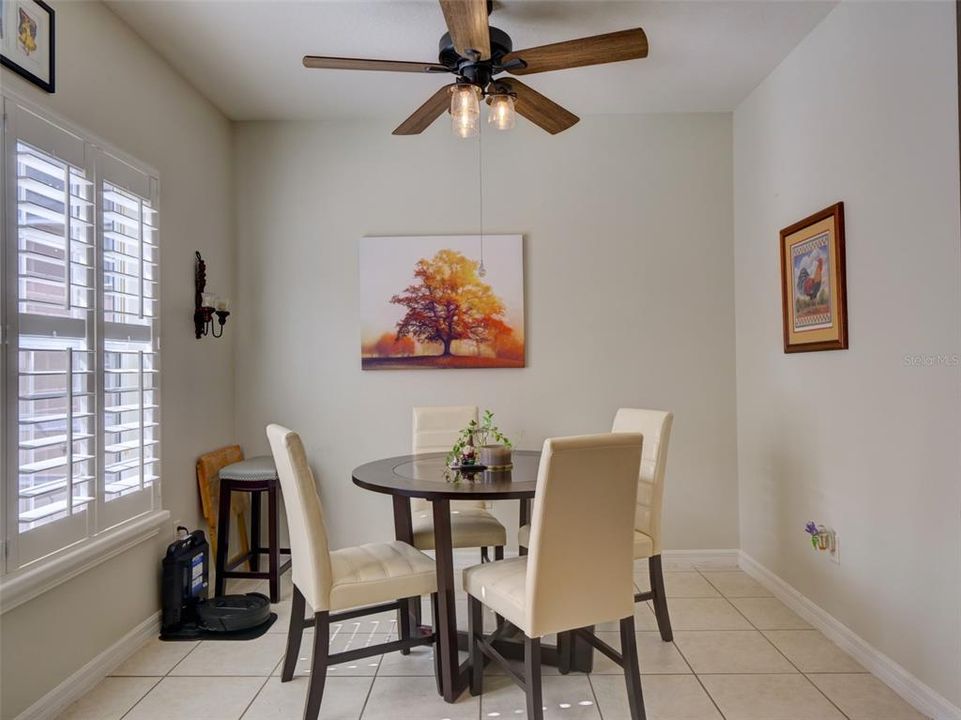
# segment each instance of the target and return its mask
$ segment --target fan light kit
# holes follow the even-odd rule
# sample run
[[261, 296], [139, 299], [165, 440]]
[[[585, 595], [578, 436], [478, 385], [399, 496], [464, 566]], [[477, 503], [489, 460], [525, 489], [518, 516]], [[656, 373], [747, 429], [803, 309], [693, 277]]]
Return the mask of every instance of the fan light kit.
[[579, 118], [517, 79], [495, 77], [505, 71], [515, 76], [643, 58], [648, 56], [648, 41], [643, 29], [637, 28], [515, 51], [510, 36], [505, 32], [488, 24], [492, 3], [487, 0], [439, 0], [449, 32], [440, 38], [438, 62], [432, 63], [312, 56], [303, 57], [303, 66], [310, 68], [453, 74], [456, 81], [442, 87], [392, 132], [396, 135], [412, 135], [421, 133], [446, 111], [450, 112], [454, 134], [462, 138], [475, 137], [479, 131], [481, 99], [489, 105], [488, 124], [499, 130], [509, 130], [515, 125], [515, 114], [519, 114], [551, 134], [562, 132], [577, 123]]

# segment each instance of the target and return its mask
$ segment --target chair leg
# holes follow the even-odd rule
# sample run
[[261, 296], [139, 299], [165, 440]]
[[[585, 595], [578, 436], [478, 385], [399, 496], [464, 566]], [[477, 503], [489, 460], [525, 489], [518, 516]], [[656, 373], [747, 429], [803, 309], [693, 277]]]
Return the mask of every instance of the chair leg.
[[558, 671], [563, 675], [569, 674], [571, 669], [573, 636], [573, 632], [559, 632], [557, 635], [557, 643]]
[[224, 594], [226, 580], [223, 576], [227, 565], [231, 501], [231, 486], [229, 481], [221, 481], [219, 492], [219, 501], [217, 525], [217, 545], [215, 567], [216, 578], [214, 596], [220, 596]]
[[[411, 636], [411, 602], [414, 600], [410, 598], [399, 599], [399, 607], [397, 611], [399, 640], [409, 640]], [[402, 655], [410, 655], [410, 648], [405, 648], [400, 651]], [[420, 603], [420, 598], [416, 598], [417, 602]]]
[[419, 598], [417, 601], [410, 606], [410, 615], [412, 628], [416, 631], [423, 625], [422, 612], [422, 606]]
[[315, 613], [314, 636], [310, 675], [304, 714], [304, 720], [317, 720], [323, 698], [329, 655], [329, 611]]
[[268, 525], [269, 561], [268, 565], [269, 573], [269, 593], [271, 603], [280, 602], [280, 575], [279, 514], [277, 485], [273, 484], [268, 492], [268, 510], [269, 514]]
[[481, 560], [481, 564], [490, 562], [489, 554], [488, 553], [488, 549], [485, 545], [480, 548]]
[[299, 589], [294, 585], [291, 605], [291, 613], [287, 641], [287, 646], [281, 676], [281, 682], [287, 682], [292, 680], [294, 673], [300, 649], [305, 622], [305, 598]]
[[661, 559], [661, 555], [653, 555], [649, 560], [649, 572], [650, 582], [653, 594], [653, 605], [659, 630], [663, 641], [668, 642], [673, 641], [673, 636], [667, 603]]
[[251, 518], [251, 525], [250, 548], [251, 553], [250, 566], [251, 570], [257, 572], [260, 568], [261, 530], [261, 492], [250, 492]]
[[[494, 546], [494, 561], [504, 560], [504, 546]], [[499, 630], [505, 621], [503, 617], [499, 614], [495, 614], [495, 618], [496, 626]]]
[[527, 720], [544, 720], [543, 709], [541, 663], [541, 653], [540, 638], [525, 637], [525, 680], [527, 685], [526, 694]]
[[483, 633], [483, 619], [482, 606], [479, 600], [468, 594], [468, 647], [471, 666], [469, 684], [471, 696], [477, 696], [483, 693], [483, 679], [484, 663], [483, 656], [478, 639]]
[[442, 696], [443, 692], [441, 670], [441, 655], [439, 649], [439, 632], [438, 609], [438, 596], [436, 592], [430, 595], [431, 602], [432, 624], [432, 629], [435, 640], [433, 650], [435, 678], [437, 693]]
[[620, 621], [620, 627], [621, 647], [623, 659], [623, 667], [627, 690], [631, 720], [646, 720], [646, 716], [642, 692], [637, 651], [634, 619], [633, 614]]

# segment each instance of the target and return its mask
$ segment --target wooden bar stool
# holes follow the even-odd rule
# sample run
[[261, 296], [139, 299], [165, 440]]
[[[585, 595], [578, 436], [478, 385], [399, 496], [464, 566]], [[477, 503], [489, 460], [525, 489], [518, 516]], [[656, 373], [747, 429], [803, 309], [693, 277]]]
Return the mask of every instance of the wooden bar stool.
[[[219, 522], [217, 530], [216, 569], [215, 596], [224, 595], [226, 579], [230, 578], [245, 579], [268, 579], [270, 600], [273, 604], [280, 600], [280, 576], [291, 567], [290, 548], [280, 548], [279, 532], [278, 476], [273, 460], [270, 456], [261, 456], [228, 465], [220, 470], [219, 505]], [[250, 493], [251, 516], [250, 551], [228, 562], [228, 546], [231, 498], [232, 491]], [[268, 533], [267, 546], [262, 548], [260, 540], [261, 518], [261, 495], [265, 491], [268, 497]], [[260, 557], [263, 553], [268, 555], [268, 572], [260, 572]], [[241, 564], [249, 561], [250, 571], [234, 570]], [[287, 554], [287, 560], [281, 565], [280, 554]]]

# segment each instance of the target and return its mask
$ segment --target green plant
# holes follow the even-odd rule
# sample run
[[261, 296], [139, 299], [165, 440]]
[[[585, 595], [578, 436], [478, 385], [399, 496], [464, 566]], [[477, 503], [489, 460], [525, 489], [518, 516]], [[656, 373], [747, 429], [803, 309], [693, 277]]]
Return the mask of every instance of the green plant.
[[459, 460], [467, 447], [477, 447], [489, 444], [491, 439], [512, 449], [512, 443], [499, 429], [494, 423], [493, 411], [485, 410], [480, 421], [472, 420], [461, 430], [458, 438], [446, 457], [446, 461], [448, 465]]

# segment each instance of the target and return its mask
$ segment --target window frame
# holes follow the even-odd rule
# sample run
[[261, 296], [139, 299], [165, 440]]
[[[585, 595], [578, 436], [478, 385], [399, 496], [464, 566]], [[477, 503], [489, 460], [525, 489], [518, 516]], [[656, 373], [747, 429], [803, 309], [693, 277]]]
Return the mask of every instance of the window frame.
[[[104, 331], [104, 183], [108, 183], [146, 200], [159, 216], [160, 188], [158, 171], [64, 119], [6, 89], [0, 95], [0, 109], [2, 113], [0, 195], [4, 248], [0, 255], [0, 303], [2, 307], [2, 351], [0, 355], [0, 454], [4, 480], [0, 487], [0, 604], [2, 612], [155, 535], [170, 516], [162, 507], [162, 474], [164, 450], [162, 412], [163, 400], [161, 324], [162, 246], [158, 224], [151, 250], [155, 271], [154, 315], [147, 327], [158, 372], [152, 389], [158, 399], [155, 415], [156, 477], [146, 491], [146, 508], [111, 522], [106, 521], [117, 513], [101, 512], [109, 504], [104, 493], [105, 475], [104, 429], [106, 425], [104, 348], [109, 339]], [[95, 358], [94, 430], [95, 436], [95, 498], [87, 507], [86, 535], [20, 565], [19, 478], [19, 296], [18, 188], [16, 177], [18, 140], [83, 171], [93, 185], [93, 338], [90, 350]], [[143, 229], [140, 233], [140, 272], [143, 285]], [[144, 383], [141, 375], [141, 406], [144, 398]], [[72, 143], [72, 155], [61, 148]], [[141, 451], [141, 478], [145, 468]], [[141, 426], [141, 450], [145, 431]], [[51, 528], [64, 520], [50, 522]]]

